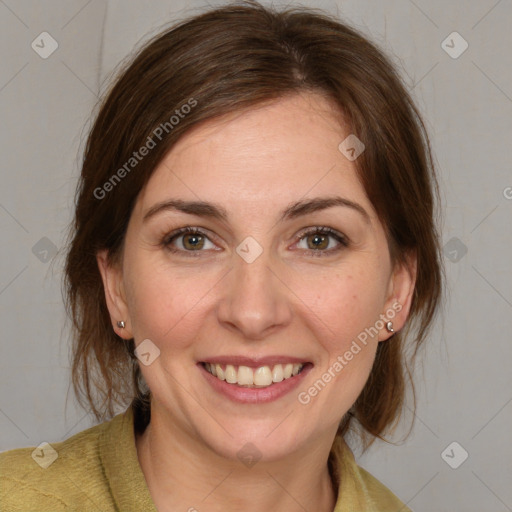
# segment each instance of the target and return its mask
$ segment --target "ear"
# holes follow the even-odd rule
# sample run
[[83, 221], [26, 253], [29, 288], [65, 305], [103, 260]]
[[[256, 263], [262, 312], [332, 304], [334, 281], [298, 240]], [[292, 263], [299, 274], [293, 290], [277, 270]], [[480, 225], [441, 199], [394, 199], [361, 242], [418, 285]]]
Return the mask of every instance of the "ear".
[[[99, 269], [102, 277], [106, 301], [114, 331], [122, 338], [127, 340], [132, 338], [131, 324], [128, 312], [122, 275], [122, 270], [119, 265], [112, 264], [109, 260], [107, 250], [103, 250], [98, 252], [96, 256]], [[117, 322], [122, 320], [125, 324], [124, 328], [118, 327]]]
[[411, 251], [406, 255], [404, 263], [397, 263], [390, 278], [384, 312], [380, 317], [384, 322], [384, 326], [379, 333], [379, 341], [384, 341], [390, 338], [394, 334], [386, 329], [386, 325], [388, 321], [392, 321], [394, 331], [397, 332], [403, 328], [408, 318], [414, 293], [417, 271], [417, 255], [415, 251]]

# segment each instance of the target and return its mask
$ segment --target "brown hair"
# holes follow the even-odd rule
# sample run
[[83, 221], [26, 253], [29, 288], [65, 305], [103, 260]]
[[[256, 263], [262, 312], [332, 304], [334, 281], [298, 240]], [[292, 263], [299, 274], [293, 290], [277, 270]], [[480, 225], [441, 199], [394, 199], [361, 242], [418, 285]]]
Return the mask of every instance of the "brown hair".
[[[390, 61], [373, 44], [355, 30], [320, 11], [302, 8], [277, 11], [249, 1], [214, 9], [184, 21], [152, 38], [125, 67], [103, 100], [87, 140], [76, 198], [76, 214], [72, 226], [65, 270], [66, 298], [74, 332], [72, 372], [74, 388], [81, 404], [90, 407], [98, 420], [113, 416], [115, 404], [125, 405], [134, 398], [147, 406], [149, 394], [133, 354], [133, 340], [128, 344], [114, 333], [95, 256], [98, 250], [108, 249], [112, 262], [119, 256], [131, 212], [138, 195], [156, 167], [181, 136], [201, 122], [299, 92], [319, 92], [339, 107], [352, 131], [367, 147], [355, 162], [360, 180], [384, 227], [393, 264], [405, 263], [407, 252], [415, 250], [418, 261], [415, 289], [407, 327], [378, 346], [374, 367], [361, 394], [340, 425], [338, 434], [345, 435], [354, 418], [360, 423], [360, 433], [367, 446], [396, 424], [402, 410], [408, 369], [404, 343], [414, 323], [417, 328], [411, 339], [414, 357], [430, 330], [442, 296], [442, 269], [435, 209], [439, 194], [428, 137], [418, 111]], [[142, 158], [135, 160], [134, 154], [151, 140], [156, 144]]]

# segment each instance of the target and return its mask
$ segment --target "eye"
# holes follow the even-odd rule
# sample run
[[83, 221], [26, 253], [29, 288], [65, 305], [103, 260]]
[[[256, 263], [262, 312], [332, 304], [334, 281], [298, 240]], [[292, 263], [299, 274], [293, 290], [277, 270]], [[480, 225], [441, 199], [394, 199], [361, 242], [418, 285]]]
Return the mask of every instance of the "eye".
[[190, 227], [186, 227], [175, 231], [170, 234], [164, 239], [163, 244], [166, 248], [172, 252], [200, 252], [204, 249], [211, 249], [215, 247], [208, 237], [205, 232], [197, 228]]
[[[297, 248], [311, 251], [316, 256], [322, 256], [328, 253], [333, 253], [349, 246], [349, 241], [346, 237], [332, 228], [319, 226], [310, 228], [298, 235], [299, 243], [304, 239], [306, 242], [306, 247], [299, 247]], [[188, 226], [174, 231], [167, 236], [162, 243], [165, 248], [174, 253], [180, 252], [190, 254], [204, 252], [203, 249], [217, 250], [205, 232], [198, 228]], [[336, 241], [333, 248], [329, 239]]]
[[[302, 240], [306, 240], [306, 247], [298, 247], [301, 249], [311, 250], [319, 255], [336, 252], [344, 248], [348, 247], [349, 243], [348, 238], [331, 228], [327, 227], [314, 227], [302, 232], [299, 236], [299, 244]], [[334, 239], [338, 245], [334, 244], [334, 249], [329, 239]]]

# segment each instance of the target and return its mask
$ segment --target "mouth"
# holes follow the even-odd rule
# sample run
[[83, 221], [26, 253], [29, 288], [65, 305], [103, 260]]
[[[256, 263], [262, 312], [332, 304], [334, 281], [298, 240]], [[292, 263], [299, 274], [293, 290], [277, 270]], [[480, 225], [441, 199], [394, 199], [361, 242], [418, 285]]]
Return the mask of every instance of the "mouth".
[[271, 365], [264, 365], [253, 367], [244, 365], [222, 364], [210, 362], [202, 362], [201, 364], [206, 371], [217, 379], [231, 385], [246, 388], [268, 388], [287, 380], [293, 379], [303, 372], [306, 367], [313, 366], [309, 362], [300, 363], [284, 362]]

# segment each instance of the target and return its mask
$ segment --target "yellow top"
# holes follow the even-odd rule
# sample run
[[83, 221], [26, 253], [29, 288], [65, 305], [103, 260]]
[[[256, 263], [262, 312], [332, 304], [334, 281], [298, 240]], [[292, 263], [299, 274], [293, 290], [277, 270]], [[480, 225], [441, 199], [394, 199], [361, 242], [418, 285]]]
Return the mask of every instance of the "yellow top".
[[[83, 431], [64, 441], [34, 448], [23, 448], [0, 453], [0, 511], [5, 512], [32, 512], [86, 511], [157, 512], [152, 500], [142, 471], [138, 461], [135, 442], [133, 408], [129, 407], [124, 413], [116, 416], [111, 420]], [[338, 496], [334, 512], [412, 512], [393, 493], [366, 471], [358, 466], [350, 449], [343, 439], [337, 437], [331, 451], [335, 480], [338, 487]]]

